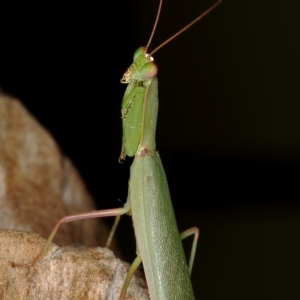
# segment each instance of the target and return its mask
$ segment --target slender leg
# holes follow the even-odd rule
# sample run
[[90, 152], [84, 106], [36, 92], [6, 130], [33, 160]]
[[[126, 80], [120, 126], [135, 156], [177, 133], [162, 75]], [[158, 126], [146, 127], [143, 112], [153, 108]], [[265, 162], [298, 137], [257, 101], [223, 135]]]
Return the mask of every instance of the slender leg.
[[11, 263], [13, 267], [25, 267], [30, 266], [35, 264], [42, 258], [51, 242], [55, 235], [60, 225], [62, 224], [71, 222], [86, 219], [97, 218], [115, 216], [119, 216], [128, 212], [128, 206], [125, 205], [123, 208], [110, 209], [106, 210], [101, 210], [82, 213], [66, 216], [60, 219], [56, 224], [52, 230], [45, 244], [45, 245], [41, 251], [38, 255], [32, 262], [24, 264], [19, 264]]
[[116, 217], [113, 225], [108, 238], [106, 243], [106, 247], [109, 248], [110, 246], [114, 235], [117, 227], [119, 223], [121, 216], [122, 215], [117, 215]]
[[189, 261], [188, 270], [189, 268], [189, 275], [191, 276], [192, 269], [194, 261], [196, 250], [198, 242], [199, 234], [200, 230], [196, 227], [191, 227], [193, 228], [188, 229], [180, 234], [180, 236], [182, 240], [189, 236], [194, 235], [194, 239], [193, 241], [191, 253]]
[[141, 263], [141, 257], [138, 255], [135, 259], [130, 268], [128, 272], [122, 288], [121, 293], [119, 299], [120, 300], [122, 300], [126, 298], [126, 295], [129, 284], [132, 278], [132, 277], [137, 269]]

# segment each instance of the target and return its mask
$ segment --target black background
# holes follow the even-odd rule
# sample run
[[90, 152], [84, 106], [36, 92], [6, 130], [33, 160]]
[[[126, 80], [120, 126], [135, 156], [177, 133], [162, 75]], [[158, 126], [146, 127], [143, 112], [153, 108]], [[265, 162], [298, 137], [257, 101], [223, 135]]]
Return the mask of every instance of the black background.
[[[202, 230], [192, 279], [197, 299], [298, 299], [300, 294], [299, 284], [300, 214], [299, 195], [300, 140], [299, 41], [300, 32], [299, 19], [300, 5], [298, 1], [247, 1], [227, 0], [199, 23], [155, 54], [158, 71], [160, 103], [157, 132], [157, 144], [167, 175], [180, 231], [196, 225]], [[0, 67], [0, 83], [3, 90], [20, 98], [29, 111], [51, 132], [65, 154], [70, 157], [79, 170], [100, 208], [117, 207], [126, 200], [130, 160], [122, 164], [117, 163], [121, 145], [120, 105], [125, 88], [119, 81], [131, 61], [136, 48], [147, 43], [158, 6], [157, 1], [134, 1], [103, 2], [101, 9], [95, 4], [29, 4], [3, 5], [1, 10]], [[156, 34], [151, 45], [153, 49], [171, 35], [211, 5], [213, 1], [177, 0], [165, 0]], [[116, 235], [128, 260], [134, 258], [134, 239], [129, 218], [124, 218]]]

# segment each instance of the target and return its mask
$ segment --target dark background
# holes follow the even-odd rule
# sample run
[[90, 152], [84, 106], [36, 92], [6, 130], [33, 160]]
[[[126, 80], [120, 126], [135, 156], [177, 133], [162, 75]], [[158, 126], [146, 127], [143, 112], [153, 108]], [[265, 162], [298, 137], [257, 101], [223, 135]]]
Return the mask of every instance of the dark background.
[[[160, 108], [157, 132], [157, 144], [167, 175], [180, 231], [196, 225], [202, 230], [192, 279], [197, 299], [299, 299], [300, 240], [299, 202], [300, 132], [299, 45], [300, 28], [299, 19], [300, 5], [298, 1], [247, 1], [227, 0], [192, 28], [155, 54], [155, 60], [158, 66]], [[70, 5], [41, 3], [33, 5], [26, 3], [1, 8], [0, 69], [0, 83], [3, 90], [21, 99], [24, 104], [53, 135], [65, 154], [71, 158], [79, 170], [100, 208], [117, 207], [126, 200], [130, 159], [123, 164], [118, 163], [121, 145], [120, 105], [125, 88], [119, 81], [131, 61], [136, 48], [147, 43], [158, 6], [157, 1], [108, 1], [100, 8], [95, 4], [83, 3]], [[180, 0], [165, 0], [157, 31], [150, 47], [154, 48], [212, 4], [212, 1]], [[122, 249], [130, 262], [134, 256], [134, 240], [130, 219], [124, 217], [117, 233]], [[185, 246], [190, 250], [190, 241], [184, 241]]]

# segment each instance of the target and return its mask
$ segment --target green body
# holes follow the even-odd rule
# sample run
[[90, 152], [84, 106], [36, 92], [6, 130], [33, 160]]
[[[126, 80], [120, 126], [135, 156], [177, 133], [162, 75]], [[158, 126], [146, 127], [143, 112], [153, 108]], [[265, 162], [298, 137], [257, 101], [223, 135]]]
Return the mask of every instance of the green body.
[[[122, 82], [129, 83], [122, 104], [123, 134], [123, 144], [120, 158], [124, 159], [126, 155], [135, 156], [130, 172], [129, 191], [127, 205], [130, 204], [137, 244], [137, 250], [142, 260], [150, 295], [152, 300], [194, 299], [193, 292], [186, 261], [172, 205], [166, 177], [163, 166], [155, 146], [155, 133], [158, 107], [157, 70], [150, 57], [146, 55], [143, 47], [136, 50], [135, 61], [124, 75]], [[146, 63], [150, 72], [139, 72]], [[138, 95], [135, 95], [134, 90], [138, 91]], [[141, 73], [144, 77], [138, 78]]]
[[[145, 102], [145, 98], [147, 98], [147, 91], [151, 83], [152, 79], [157, 73], [157, 67], [152, 61], [153, 59], [149, 56], [145, 56], [145, 49], [141, 47], [136, 50], [134, 57], [134, 61], [127, 71], [126, 71], [121, 80], [122, 83], [129, 83], [123, 98], [121, 110], [123, 130], [123, 136], [122, 149], [120, 159], [125, 159], [126, 155], [133, 156], [137, 153], [137, 149], [142, 137], [142, 130], [146, 127], [142, 124], [144, 116], [150, 113], [144, 109]], [[153, 148], [155, 151], [155, 143]]]

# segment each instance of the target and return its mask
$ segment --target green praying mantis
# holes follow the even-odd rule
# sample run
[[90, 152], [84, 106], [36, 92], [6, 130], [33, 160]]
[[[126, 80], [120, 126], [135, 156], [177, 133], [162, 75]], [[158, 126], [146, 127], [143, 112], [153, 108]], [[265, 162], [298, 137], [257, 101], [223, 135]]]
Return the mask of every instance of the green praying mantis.
[[[121, 216], [127, 214], [132, 216], [137, 246], [137, 255], [128, 272], [119, 299], [125, 299], [128, 286], [133, 275], [142, 261], [150, 295], [151, 300], [188, 299], [195, 299], [193, 292], [190, 276], [195, 255], [199, 233], [198, 228], [194, 227], [179, 234], [173, 209], [166, 177], [160, 157], [156, 149], [155, 134], [158, 109], [158, 83], [156, 75], [158, 70], [153, 61], [152, 54], [160, 48], [203, 17], [220, 4], [221, 0], [217, 2], [193, 21], [150, 53], [147, 52], [157, 24], [163, 0], [160, 0], [158, 12], [152, 33], [146, 47], [138, 48], [134, 54], [134, 61], [122, 77], [121, 82], [128, 85], [122, 103], [121, 111], [123, 130], [123, 137], [121, 154], [119, 160], [123, 160], [128, 156], [135, 156], [130, 169], [130, 177], [127, 201], [124, 206], [120, 208], [88, 212], [64, 217], [57, 222], [39, 255], [31, 263], [15, 266], [29, 266], [36, 263], [44, 254], [61, 224], [83, 219], [115, 216], [116, 219], [106, 245], [109, 246]], [[182, 245], [181, 239], [194, 234], [194, 238], [189, 265], [187, 265]]]

